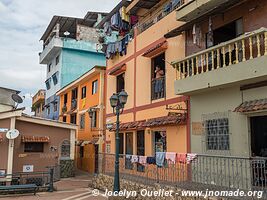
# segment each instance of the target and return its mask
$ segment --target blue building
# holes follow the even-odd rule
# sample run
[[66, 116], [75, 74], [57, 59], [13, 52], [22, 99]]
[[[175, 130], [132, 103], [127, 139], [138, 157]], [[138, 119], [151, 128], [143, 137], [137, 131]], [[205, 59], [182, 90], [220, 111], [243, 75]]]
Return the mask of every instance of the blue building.
[[59, 98], [56, 94], [56, 92], [76, 79], [96, 65], [102, 66], [106, 66], [106, 60], [104, 54], [98, 48], [99, 31], [95, 27], [102, 19], [106, 14], [104, 13], [88, 12], [84, 19], [80, 18], [65, 17], [59, 16], [54, 16], [50, 22], [46, 30], [41, 38], [43, 42], [43, 50], [39, 55], [40, 64], [44, 64], [47, 68], [47, 74], [45, 83], [46, 85], [45, 114], [45, 118], [56, 120], [58, 120], [59, 114]]

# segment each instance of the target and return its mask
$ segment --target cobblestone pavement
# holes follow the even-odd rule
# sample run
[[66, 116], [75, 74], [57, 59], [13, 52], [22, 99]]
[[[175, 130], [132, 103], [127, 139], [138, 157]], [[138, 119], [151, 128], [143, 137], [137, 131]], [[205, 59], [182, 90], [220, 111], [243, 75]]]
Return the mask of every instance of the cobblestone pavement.
[[72, 178], [64, 179], [54, 184], [57, 191], [51, 193], [47, 192], [38, 193], [34, 196], [33, 194], [17, 195], [4, 196], [0, 196], [0, 200], [15, 200], [13, 199], [20, 200], [106, 200], [107, 198], [102, 195], [94, 196], [95, 195], [91, 193], [93, 189], [87, 187], [90, 182], [92, 177], [86, 173], [78, 172], [76, 176], [76, 177]]

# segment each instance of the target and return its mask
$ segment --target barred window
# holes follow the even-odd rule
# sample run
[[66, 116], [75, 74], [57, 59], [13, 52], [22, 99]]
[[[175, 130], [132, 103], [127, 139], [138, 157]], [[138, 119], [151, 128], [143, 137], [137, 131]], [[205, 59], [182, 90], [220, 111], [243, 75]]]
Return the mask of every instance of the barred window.
[[61, 157], [64, 158], [69, 158], [70, 156], [70, 141], [69, 140], [65, 140], [62, 142], [61, 149]]
[[84, 129], [85, 127], [85, 114], [81, 114], [83, 115], [80, 115], [80, 129]]
[[216, 119], [206, 120], [204, 123], [206, 135], [206, 144], [207, 150], [228, 150], [230, 149], [229, 140], [229, 119], [227, 118], [218, 118], [220, 119]]

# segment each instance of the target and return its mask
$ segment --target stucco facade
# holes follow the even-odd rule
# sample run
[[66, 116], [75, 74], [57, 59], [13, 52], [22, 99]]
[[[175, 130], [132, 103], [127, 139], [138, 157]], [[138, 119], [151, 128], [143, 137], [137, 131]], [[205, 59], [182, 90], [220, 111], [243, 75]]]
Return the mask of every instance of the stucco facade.
[[[106, 95], [106, 119], [105, 121], [107, 125], [106, 150], [107, 153], [115, 153], [115, 133], [108, 128], [117, 121], [109, 103], [109, 99], [113, 93], [119, 92], [117, 79], [120, 75], [124, 76], [124, 90], [129, 94], [128, 99], [123, 112], [120, 116], [120, 124], [124, 124], [149, 120], [153, 120], [162, 117], [167, 117], [171, 111], [165, 108], [166, 106], [171, 107], [177, 106], [186, 109], [187, 97], [175, 95], [173, 85], [175, 77], [175, 71], [168, 62], [178, 57], [184, 57], [185, 53], [184, 36], [180, 36], [167, 40], [163, 36], [170, 30], [182, 24], [176, 21], [176, 13], [172, 11], [147, 29], [141, 31], [141, 27], [149, 20], [161, 13], [164, 5], [168, 1], [162, 1], [155, 5], [153, 11], [135, 7], [135, 1], [128, 6], [126, 10], [136, 9], [136, 15], [145, 17], [139, 17], [139, 26], [134, 27], [134, 36], [127, 46], [127, 54], [123, 56], [116, 56], [107, 60], [106, 82], [107, 86], [105, 91]], [[122, 146], [120, 152], [122, 154], [127, 154], [152, 156], [156, 153], [155, 140], [156, 134], [166, 135], [166, 149], [163, 151], [174, 152], [179, 152], [184, 153], [190, 151], [188, 139], [186, 122], [182, 124], [162, 125], [157, 125], [150, 127], [122, 129], [119, 131], [124, 135], [120, 141]], [[164, 71], [164, 79], [165, 83], [164, 92], [162, 96], [154, 98], [153, 87], [155, 65], [153, 65], [155, 58], [161, 54], [160, 64]], [[118, 73], [112, 73], [121, 66], [126, 66]], [[178, 109], [172, 112], [176, 113], [184, 112]], [[147, 56], [145, 55], [152, 50], [152, 55]], [[162, 44], [166, 45], [163, 49]], [[140, 151], [137, 149], [144, 149]]]
[[[59, 120], [71, 123], [77, 124], [79, 128], [78, 129], [76, 144], [76, 151], [75, 156], [76, 160], [76, 164], [79, 169], [86, 171], [90, 173], [97, 173], [98, 169], [98, 164], [97, 154], [103, 152], [104, 132], [103, 126], [104, 108], [104, 85], [105, 67], [95, 66], [90, 70], [77, 79], [60, 90], [57, 94], [60, 98], [60, 116]], [[94, 116], [90, 119], [89, 112], [90, 108], [94, 112]], [[74, 98], [74, 92], [76, 93]]]

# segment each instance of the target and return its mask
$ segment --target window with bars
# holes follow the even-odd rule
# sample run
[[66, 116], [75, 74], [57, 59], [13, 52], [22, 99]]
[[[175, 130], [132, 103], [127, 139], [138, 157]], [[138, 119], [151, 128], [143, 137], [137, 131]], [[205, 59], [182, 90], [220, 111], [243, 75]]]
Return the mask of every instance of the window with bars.
[[80, 129], [84, 129], [85, 127], [85, 114], [82, 114], [80, 117]]
[[61, 149], [61, 157], [64, 158], [69, 158], [70, 156], [70, 141], [69, 140], [65, 140], [62, 142]]
[[219, 118], [217, 119], [212, 119], [204, 121], [204, 125], [206, 136], [206, 146], [207, 150], [230, 150], [229, 133], [229, 119], [227, 118]]

